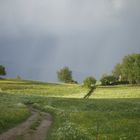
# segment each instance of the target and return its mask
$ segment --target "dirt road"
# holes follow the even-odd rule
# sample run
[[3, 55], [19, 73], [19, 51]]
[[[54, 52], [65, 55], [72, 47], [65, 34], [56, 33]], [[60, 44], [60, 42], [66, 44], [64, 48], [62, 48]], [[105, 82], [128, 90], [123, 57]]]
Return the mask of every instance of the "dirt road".
[[48, 130], [52, 123], [52, 118], [50, 114], [49, 113], [41, 112], [38, 110], [31, 109], [32, 115], [24, 122], [11, 129], [4, 133], [0, 135], [0, 140], [46, 140]]

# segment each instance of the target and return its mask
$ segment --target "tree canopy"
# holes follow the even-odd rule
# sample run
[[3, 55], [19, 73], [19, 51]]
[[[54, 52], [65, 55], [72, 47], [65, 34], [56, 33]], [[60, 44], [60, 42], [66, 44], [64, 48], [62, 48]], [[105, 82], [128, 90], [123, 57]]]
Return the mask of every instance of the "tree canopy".
[[95, 85], [96, 81], [97, 80], [93, 77], [91, 76], [87, 76], [89, 77], [86, 77], [83, 81], [84, 86], [88, 88], [89, 88], [93, 85]]
[[115, 65], [113, 71], [112, 70], [113, 76], [114, 76], [119, 80], [121, 80], [121, 74], [122, 76], [121, 68], [121, 64], [119, 63]]
[[115, 76], [111, 75], [103, 74], [100, 80], [102, 85], [112, 85], [116, 84], [117, 80], [117, 78]]
[[63, 68], [58, 71], [57, 72], [57, 76], [60, 81], [67, 83], [69, 83], [73, 81], [72, 78], [72, 71], [68, 68], [70, 67], [65, 67]]
[[5, 74], [6, 76], [6, 71], [4, 66], [2, 65], [0, 65], [0, 75], [4, 76]]
[[130, 54], [126, 56], [123, 58], [121, 63], [116, 65], [113, 70], [113, 74], [115, 77], [119, 77], [119, 75], [121, 79], [119, 80], [123, 81], [127, 81], [132, 84], [140, 83], [140, 54], [137, 54], [133, 53], [135, 54]]

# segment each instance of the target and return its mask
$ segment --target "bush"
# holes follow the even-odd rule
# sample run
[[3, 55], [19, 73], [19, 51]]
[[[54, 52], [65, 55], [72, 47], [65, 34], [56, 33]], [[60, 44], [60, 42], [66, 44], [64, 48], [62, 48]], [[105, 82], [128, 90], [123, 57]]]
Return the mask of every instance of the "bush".
[[100, 80], [102, 85], [106, 85], [104, 86], [109, 85], [116, 85], [117, 83], [118, 82], [116, 77], [111, 75], [108, 75], [104, 74], [101, 78]]
[[74, 80], [72, 80], [71, 79], [70, 84], [78, 84], [78, 82]]
[[92, 87], [91, 86], [96, 84], [96, 79], [94, 77], [90, 76], [88, 77], [86, 77], [83, 82], [84, 86], [88, 88]]
[[118, 81], [117, 80], [116, 85], [125, 85], [130, 83], [127, 81]]

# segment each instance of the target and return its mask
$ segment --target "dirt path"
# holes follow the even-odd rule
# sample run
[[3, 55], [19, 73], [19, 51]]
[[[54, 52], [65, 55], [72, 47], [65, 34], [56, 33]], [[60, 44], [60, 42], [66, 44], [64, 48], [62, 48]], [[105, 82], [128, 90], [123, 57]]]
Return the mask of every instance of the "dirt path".
[[32, 108], [32, 115], [24, 122], [11, 129], [4, 133], [0, 135], [0, 140], [46, 140], [47, 133], [49, 128], [50, 127], [52, 122], [52, 118], [50, 114], [49, 113], [41, 112], [37, 110], [33, 110]]

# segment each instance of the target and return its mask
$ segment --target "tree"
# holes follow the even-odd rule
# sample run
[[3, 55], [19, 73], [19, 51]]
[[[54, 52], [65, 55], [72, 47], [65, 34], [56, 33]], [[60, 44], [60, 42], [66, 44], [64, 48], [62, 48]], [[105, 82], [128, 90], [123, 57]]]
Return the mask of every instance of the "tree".
[[128, 83], [126, 82], [133, 84], [140, 83], [140, 54], [137, 54], [133, 53], [135, 54], [130, 54], [126, 56], [122, 59], [122, 62], [116, 65], [115, 66], [112, 72], [114, 77], [118, 78], [118, 80], [120, 83], [125, 82], [123, 83]]
[[67, 67], [65, 67], [63, 68], [58, 71], [57, 72], [57, 76], [60, 81], [67, 83], [69, 83], [73, 81], [72, 78], [72, 71]]
[[106, 85], [104, 86], [108, 85], [112, 85], [116, 84], [117, 80], [117, 78], [115, 76], [111, 75], [103, 74], [100, 80], [102, 85]]
[[119, 63], [115, 65], [113, 71], [112, 72], [113, 76], [117, 78], [118, 81], [122, 81], [122, 73], [121, 69], [122, 67], [120, 63]]
[[96, 84], [96, 79], [94, 77], [90, 76], [89, 76], [87, 77], [83, 80], [83, 82], [84, 86], [88, 88], [92, 87], [91, 86]]
[[128, 82], [132, 84], [139, 83], [140, 83], [140, 54], [130, 54], [128, 55], [123, 58], [122, 65], [122, 77], [126, 79], [128, 81], [130, 81]]
[[2, 65], [0, 65], [0, 75], [4, 76], [5, 74], [6, 76], [6, 71], [4, 66]]

